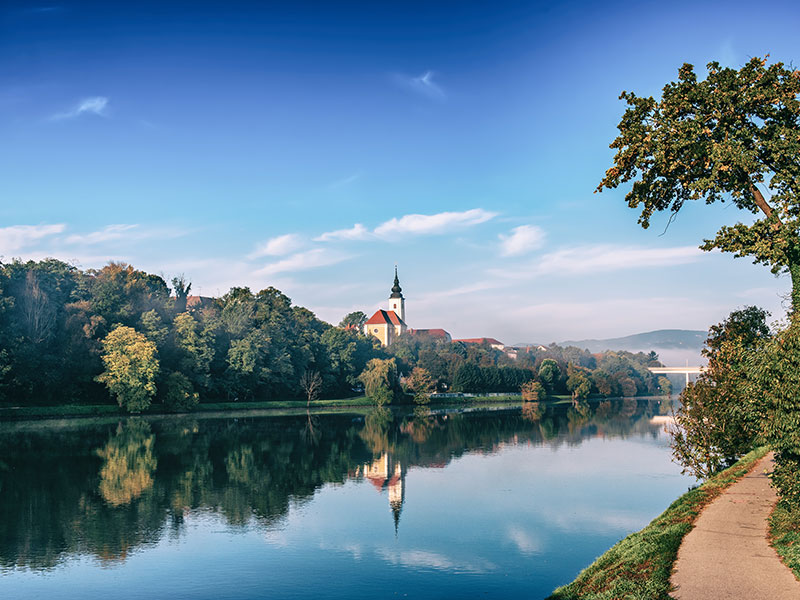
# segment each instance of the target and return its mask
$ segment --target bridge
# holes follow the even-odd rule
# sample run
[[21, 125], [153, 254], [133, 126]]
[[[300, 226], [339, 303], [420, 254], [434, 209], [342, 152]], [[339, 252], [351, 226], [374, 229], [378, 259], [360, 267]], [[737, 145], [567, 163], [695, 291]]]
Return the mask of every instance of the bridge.
[[686, 384], [689, 385], [689, 374], [700, 374], [706, 371], [707, 367], [703, 366], [687, 366], [685, 367], [648, 367], [649, 371], [655, 374], [685, 374], [686, 378]]

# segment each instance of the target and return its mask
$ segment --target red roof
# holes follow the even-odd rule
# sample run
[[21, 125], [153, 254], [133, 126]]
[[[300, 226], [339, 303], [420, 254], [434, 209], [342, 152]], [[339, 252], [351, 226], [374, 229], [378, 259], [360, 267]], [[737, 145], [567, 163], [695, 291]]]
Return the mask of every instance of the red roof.
[[439, 328], [435, 329], [412, 329], [408, 332], [413, 335], [419, 335], [448, 340], [451, 339], [449, 334], [446, 330]]
[[454, 342], [459, 342], [471, 344], [480, 344], [499, 345], [503, 345], [501, 342], [493, 338], [470, 338], [468, 339], [462, 339], [454, 340]]
[[366, 325], [381, 324], [406, 325], [405, 324], [394, 311], [377, 310], [370, 319], [366, 321]]

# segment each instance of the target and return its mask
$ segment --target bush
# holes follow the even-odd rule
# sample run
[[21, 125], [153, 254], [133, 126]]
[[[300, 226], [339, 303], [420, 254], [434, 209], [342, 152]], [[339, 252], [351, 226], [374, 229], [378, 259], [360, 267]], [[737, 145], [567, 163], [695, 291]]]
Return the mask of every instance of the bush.
[[170, 410], [181, 411], [189, 410], [195, 407], [199, 401], [199, 397], [198, 393], [194, 391], [190, 381], [184, 374], [177, 372], [172, 372], [166, 379], [164, 383], [164, 403]]
[[528, 402], [537, 402], [546, 399], [546, 392], [543, 385], [537, 381], [528, 381], [522, 385], [520, 389], [523, 401]]

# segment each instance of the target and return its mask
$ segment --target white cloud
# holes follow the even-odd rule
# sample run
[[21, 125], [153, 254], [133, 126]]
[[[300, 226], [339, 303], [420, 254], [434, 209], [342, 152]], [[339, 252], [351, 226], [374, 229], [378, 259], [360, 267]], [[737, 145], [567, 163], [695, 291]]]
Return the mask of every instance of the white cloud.
[[99, 96], [84, 99], [79, 102], [70, 110], [66, 112], [57, 114], [52, 116], [50, 120], [59, 120], [75, 118], [84, 114], [91, 114], [99, 116], [106, 116], [106, 110], [109, 100], [107, 97]]
[[315, 238], [314, 241], [326, 242], [337, 240], [344, 240], [348, 241], [359, 240], [396, 238], [405, 234], [416, 235], [429, 235], [449, 233], [454, 229], [472, 226], [485, 222], [495, 217], [497, 213], [487, 211], [483, 209], [478, 208], [460, 212], [444, 212], [430, 215], [416, 214], [408, 214], [399, 218], [395, 217], [379, 225], [372, 231], [359, 223], [355, 224], [352, 228], [326, 232]]
[[518, 256], [539, 248], [543, 245], [545, 237], [544, 231], [539, 227], [532, 225], [523, 225], [514, 228], [509, 235], [500, 235], [502, 256]]
[[446, 233], [455, 228], [473, 226], [488, 221], [498, 214], [477, 208], [459, 212], [444, 212], [432, 215], [414, 214], [406, 215], [400, 218], [393, 218], [375, 228], [374, 233], [380, 237], [391, 237], [404, 234], [410, 234], [417, 235]]
[[0, 254], [4, 255], [14, 252], [46, 237], [54, 235], [63, 232], [66, 226], [63, 224], [54, 224], [50, 225], [38, 225], [34, 226], [24, 225], [19, 225], [0, 228]]
[[640, 268], [659, 267], [692, 263], [698, 260], [705, 253], [695, 246], [688, 246], [664, 248], [654, 248], [631, 246], [601, 245], [592, 245], [560, 250], [543, 256], [536, 268], [537, 274], [578, 274], [613, 271]]
[[288, 234], [272, 238], [258, 246], [255, 251], [247, 257], [251, 259], [267, 256], [280, 256], [288, 254], [302, 247], [303, 241], [299, 235], [295, 234]]
[[171, 239], [186, 235], [187, 231], [176, 228], [163, 228], [143, 229], [137, 224], [114, 224], [106, 226], [99, 230], [84, 234], [74, 234], [67, 237], [64, 242], [74, 245], [93, 245], [121, 241], [132, 242], [150, 238]]
[[368, 229], [361, 224], [357, 223], [351, 228], [332, 231], [324, 233], [314, 239], [314, 241], [319, 241], [324, 242], [338, 240], [363, 240], [368, 239], [371, 235]]
[[317, 248], [292, 255], [278, 262], [269, 264], [260, 269], [255, 271], [254, 275], [273, 275], [277, 273], [301, 271], [336, 264], [352, 258], [352, 255], [334, 252], [326, 249]]
[[124, 237], [126, 233], [138, 227], [136, 224], [116, 224], [109, 225], [98, 231], [83, 235], [72, 235], [66, 238], [66, 242], [72, 244], [93, 244], [116, 240]]
[[429, 70], [418, 76], [410, 76], [397, 73], [394, 77], [395, 82], [402, 87], [433, 100], [442, 101], [446, 101], [446, 95], [442, 87], [433, 80], [435, 73]]
[[663, 248], [653, 248], [637, 246], [625, 246], [608, 244], [578, 246], [564, 249], [545, 254], [536, 260], [527, 268], [517, 267], [513, 269], [491, 269], [487, 272], [492, 275], [512, 279], [527, 279], [547, 275], [560, 275], [571, 276], [623, 270], [672, 266], [692, 263], [701, 259], [705, 253], [695, 246], [686, 246]]

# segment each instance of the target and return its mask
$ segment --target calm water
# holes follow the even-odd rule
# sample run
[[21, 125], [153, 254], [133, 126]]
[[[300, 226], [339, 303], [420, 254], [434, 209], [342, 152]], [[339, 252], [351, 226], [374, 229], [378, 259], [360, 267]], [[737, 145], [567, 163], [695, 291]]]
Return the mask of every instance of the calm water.
[[152, 599], [157, 598], [542, 598], [575, 575], [616, 541], [648, 523], [692, 483], [671, 462], [666, 438], [650, 417], [666, 410], [657, 401], [617, 400], [571, 407], [565, 405], [468, 412], [389, 413], [202, 418], [135, 419], [105, 422], [13, 423], [0, 426], [0, 598]]

